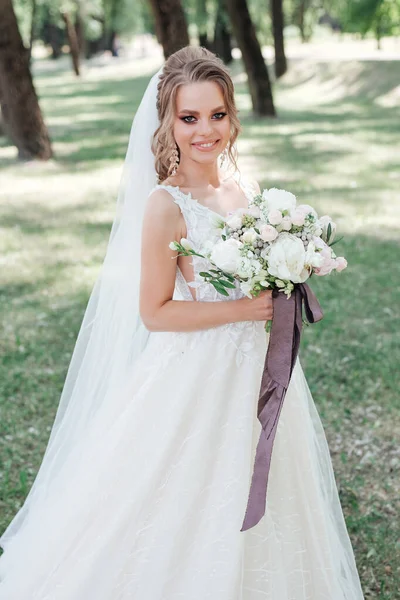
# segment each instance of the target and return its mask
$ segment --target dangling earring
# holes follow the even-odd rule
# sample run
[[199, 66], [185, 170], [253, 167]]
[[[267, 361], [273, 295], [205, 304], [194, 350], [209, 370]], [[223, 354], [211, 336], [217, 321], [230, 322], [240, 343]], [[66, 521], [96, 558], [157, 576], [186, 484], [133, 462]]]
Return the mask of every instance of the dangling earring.
[[168, 170], [168, 176], [175, 176], [176, 174], [179, 163], [179, 158], [178, 149], [175, 143], [175, 147], [173, 150], [169, 160], [170, 160], [170, 166]]
[[227, 159], [228, 153], [227, 149], [225, 148], [221, 155], [221, 160], [220, 165], [221, 169], [226, 159]]

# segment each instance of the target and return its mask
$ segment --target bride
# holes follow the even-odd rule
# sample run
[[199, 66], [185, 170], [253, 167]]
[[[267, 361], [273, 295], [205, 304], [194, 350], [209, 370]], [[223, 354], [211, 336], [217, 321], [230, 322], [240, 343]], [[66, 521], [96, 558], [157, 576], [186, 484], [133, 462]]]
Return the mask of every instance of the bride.
[[239, 207], [246, 207], [258, 184], [245, 180], [237, 169], [235, 143], [240, 130], [234, 99], [233, 83], [223, 62], [203, 48], [186, 47], [172, 55], [150, 82], [134, 120], [106, 257], [84, 316], [46, 452], [35, 481], [24, 504], [1, 537], [0, 598], [6, 600], [359, 600], [363, 598], [353, 552], [340, 504], [325, 434], [298, 360], [295, 367], [277, 427], [264, 517], [248, 530], [241, 530], [260, 430], [257, 414], [257, 402], [267, 343], [264, 325], [272, 316], [272, 301], [269, 291], [249, 300], [237, 288], [225, 299], [199, 277], [205, 258], [178, 257], [168, 244], [185, 236], [195, 248], [216, 237], [215, 218]]

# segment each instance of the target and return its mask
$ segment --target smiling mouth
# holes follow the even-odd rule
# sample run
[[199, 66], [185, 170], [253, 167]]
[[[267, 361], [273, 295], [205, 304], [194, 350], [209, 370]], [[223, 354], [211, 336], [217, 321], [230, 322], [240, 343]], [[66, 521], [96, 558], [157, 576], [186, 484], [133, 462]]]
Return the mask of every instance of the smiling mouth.
[[201, 142], [191, 144], [199, 148], [211, 148], [215, 146], [219, 141], [220, 140], [214, 140], [216, 141], [206, 142], [203, 143]]

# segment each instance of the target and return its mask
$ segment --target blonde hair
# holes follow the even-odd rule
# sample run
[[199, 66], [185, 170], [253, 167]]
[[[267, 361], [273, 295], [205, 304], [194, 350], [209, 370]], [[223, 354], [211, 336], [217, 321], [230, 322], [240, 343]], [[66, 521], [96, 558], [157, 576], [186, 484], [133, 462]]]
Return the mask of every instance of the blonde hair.
[[[173, 134], [173, 124], [175, 113], [176, 97], [179, 86], [186, 84], [205, 81], [214, 81], [220, 86], [231, 125], [231, 136], [227, 146], [228, 156], [236, 169], [237, 151], [235, 142], [241, 129], [234, 97], [234, 86], [228, 70], [220, 58], [203, 47], [186, 46], [170, 56], [165, 63], [157, 88], [157, 108], [160, 124], [153, 135], [151, 147], [152, 151], [155, 156], [155, 165], [159, 183], [167, 178], [171, 155], [176, 146]], [[180, 152], [178, 147], [178, 157]]]

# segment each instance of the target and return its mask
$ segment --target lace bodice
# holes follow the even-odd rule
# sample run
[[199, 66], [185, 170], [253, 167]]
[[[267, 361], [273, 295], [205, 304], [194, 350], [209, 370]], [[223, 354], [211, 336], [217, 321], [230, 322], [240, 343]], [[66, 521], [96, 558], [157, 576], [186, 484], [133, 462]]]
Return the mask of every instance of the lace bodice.
[[[236, 363], [239, 367], [244, 360], [263, 363], [266, 347], [266, 338], [263, 321], [244, 321], [231, 323], [214, 328], [187, 333], [183, 332], [176, 332], [170, 335], [171, 348], [182, 347], [182, 352], [194, 348], [206, 338], [215, 336], [215, 343], [222, 348], [233, 345], [236, 349]], [[185, 221], [187, 231], [186, 237], [195, 249], [201, 251], [205, 242], [219, 239], [219, 234], [215, 224], [215, 219], [219, 214], [200, 203], [191, 193], [183, 193], [178, 186], [158, 184], [152, 189], [164, 189], [169, 192], [173, 200], [179, 207]], [[176, 270], [175, 288], [173, 300], [194, 301], [189, 285], [195, 289], [195, 300], [205, 302], [234, 300], [244, 297], [237, 283], [236, 289], [229, 289], [229, 298], [219, 294], [211, 284], [205, 282], [199, 273], [207, 270], [211, 267], [209, 261], [193, 255], [194, 282], [187, 282], [178, 266]], [[236, 172], [233, 176], [243, 191], [249, 202], [255, 190], [249, 182], [245, 182]]]
[[[170, 193], [174, 202], [180, 207], [187, 229], [187, 238], [195, 250], [200, 252], [207, 241], [217, 241], [219, 234], [214, 221], [220, 215], [202, 204], [189, 193], [182, 192], [178, 186], [158, 184], [152, 189], [164, 189]], [[181, 271], [177, 265], [174, 299], [194, 300], [188, 285], [195, 289], [196, 301], [209, 301], [234, 300], [244, 296], [237, 284], [236, 290], [230, 289], [228, 298], [218, 293], [212, 285], [204, 281], [199, 273], [210, 269], [210, 263], [205, 259], [193, 255], [194, 282], [187, 282], [184, 278]], [[233, 176], [240, 186], [249, 202], [254, 193], [254, 189], [250, 183], [243, 181], [236, 172]]]

